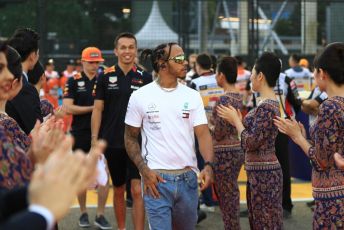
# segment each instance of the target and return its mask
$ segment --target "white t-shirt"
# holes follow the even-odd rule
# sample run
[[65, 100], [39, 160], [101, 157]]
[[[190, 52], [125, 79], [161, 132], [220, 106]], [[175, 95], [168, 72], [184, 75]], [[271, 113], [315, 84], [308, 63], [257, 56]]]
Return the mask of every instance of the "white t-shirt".
[[192, 80], [192, 82], [195, 86], [195, 88], [200, 94], [202, 98], [208, 121], [210, 120], [212, 116], [212, 112], [217, 100], [218, 100], [221, 95], [223, 95], [224, 91], [222, 88], [217, 85], [216, 77], [215, 73], [211, 75], [201, 76], [197, 78]]
[[306, 91], [310, 91], [311, 89], [311, 79], [313, 75], [312, 74], [309, 70], [309, 69], [301, 67], [302, 66], [297, 66], [286, 70], [285, 73], [288, 77], [294, 80], [297, 86], [299, 92]]
[[296, 67], [287, 69], [285, 72], [285, 74], [289, 77], [293, 79], [296, 78], [308, 78], [312, 77], [312, 73], [306, 68], [305, 68], [298, 66]]
[[235, 87], [239, 90], [240, 94], [244, 95], [245, 91], [246, 91], [246, 87], [247, 83], [250, 78], [251, 74], [251, 72], [245, 69], [241, 69], [240, 72], [238, 69], [237, 81], [236, 79]]
[[52, 72], [45, 71], [45, 76], [49, 79], [55, 78], [59, 78], [58, 72], [56, 71], [50, 71]]
[[128, 106], [125, 121], [126, 124], [134, 127], [141, 127], [142, 143], [142, 156], [150, 169], [162, 169], [171, 170], [182, 169], [188, 166], [192, 167], [194, 171], [198, 171], [194, 145], [195, 141], [193, 128], [198, 125], [207, 124], [207, 121], [204, 110], [202, 100], [198, 92], [186, 86], [179, 83], [176, 89], [169, 92], [165, 91], [154, 81], [132, 93]]
[[219, 88], [218, 84], [217, 86], [216, 75], [214, 74], [210, 74], [212, 75], [201, 76], [197, 78], [192, 80], [192, 83], [194, 83], [196, 87], [195, 89], [198, 91], [208, 89], [215, 88]]
[[79, 72], [75, 71], [69, 72], [66, 70], [64, 71], [63, 72], [63, 76], [67, 77], [68, 78], [72, 77]]

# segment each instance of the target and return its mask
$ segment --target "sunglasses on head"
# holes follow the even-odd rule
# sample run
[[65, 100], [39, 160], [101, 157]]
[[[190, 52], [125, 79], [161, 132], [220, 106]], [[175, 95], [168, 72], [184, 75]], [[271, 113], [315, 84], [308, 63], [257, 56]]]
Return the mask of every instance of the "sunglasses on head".
[[179, 64], [183, 64], [186, 59], [185, 55], [183, 54], [179, 55], [176, 55], [178, 56], [168, 58], [168, 61], [172, 60], [176, 63]]

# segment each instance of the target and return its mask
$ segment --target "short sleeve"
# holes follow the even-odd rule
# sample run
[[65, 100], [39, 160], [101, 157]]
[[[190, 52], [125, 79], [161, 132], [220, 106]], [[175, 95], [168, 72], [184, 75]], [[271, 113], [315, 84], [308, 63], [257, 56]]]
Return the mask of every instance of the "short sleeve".
[[105, 87], [104, 89], [105, 81], [105, 77], [107, 77], [103, 74], [101, 74], [97, 77], [96, 84], [96, 91], [95, 89], [96, 94], [95, 99], [98, 100], [104, 100], [105, 96]]
[[67, 82], [64, 89], [64, 98], [68, 98], [73, 99], [75, 98], [75, 81], [73, 77], [70, 77]]
[[198, 93], [196, 98], [195, 101], [196, 105], [192, 115], [193, 121], [193, 127], [200, 125], [207, 124], [209, 124], [208, 123], [202, 99], [199, 93]]
[[326, 93], [325, 92], [321, 92], [318, 96], [314, 98], [314, 99], [320, 104], [325, 101], [328, 97]]
[[134, 92], [130, 97], [127, 109], [125, 120], [125, 124], [135, 127], [141, 127], [143, 118], [143, 115], [141, 107], [139, 101], [138, 94]]

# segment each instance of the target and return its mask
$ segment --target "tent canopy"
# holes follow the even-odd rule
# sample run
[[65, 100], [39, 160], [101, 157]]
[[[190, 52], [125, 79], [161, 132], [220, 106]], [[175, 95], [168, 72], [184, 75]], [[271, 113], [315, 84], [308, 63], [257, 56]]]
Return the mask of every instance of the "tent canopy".
[[167, 24], [163, 18], [160, 11], [157, 1], [153, 1], [152, 9], [148, 18], [144, 25], [135, 35], [138, 42], [138, 48], [153, 48], [162, 43], [174, 42], [178, 42], [178, 36]]

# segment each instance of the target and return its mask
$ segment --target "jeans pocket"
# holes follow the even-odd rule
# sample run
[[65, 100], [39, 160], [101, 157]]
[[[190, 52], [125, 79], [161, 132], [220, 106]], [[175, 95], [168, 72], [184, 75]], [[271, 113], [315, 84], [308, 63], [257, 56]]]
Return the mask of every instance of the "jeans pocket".
[[187, 185], [190, 187], [188, 188], [195, 189], [199, 186], [198, 185], [197, 177], [196, 173], [192, 172], [193, 173], [190, 173], [186, 179]]

